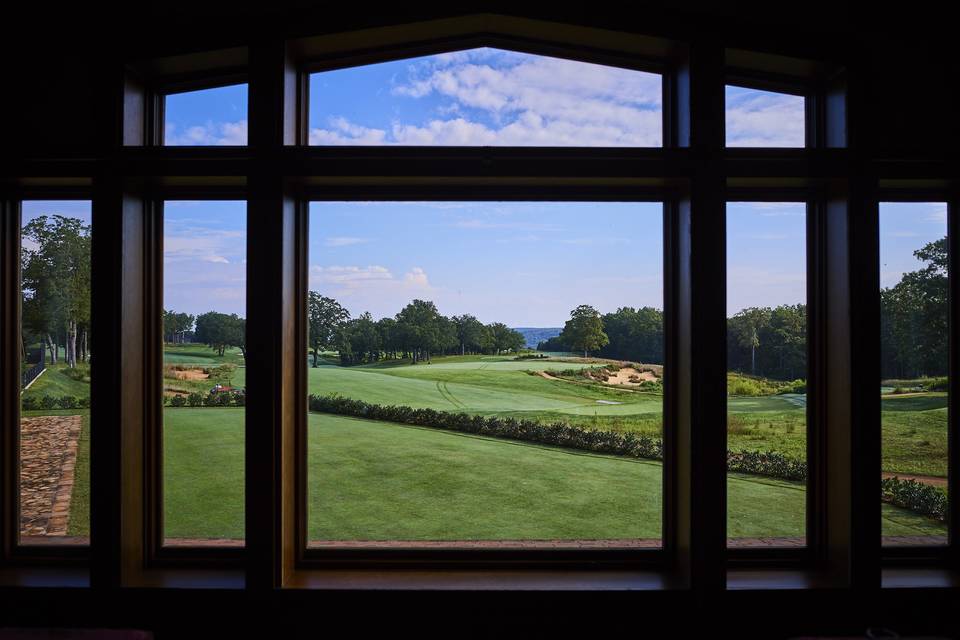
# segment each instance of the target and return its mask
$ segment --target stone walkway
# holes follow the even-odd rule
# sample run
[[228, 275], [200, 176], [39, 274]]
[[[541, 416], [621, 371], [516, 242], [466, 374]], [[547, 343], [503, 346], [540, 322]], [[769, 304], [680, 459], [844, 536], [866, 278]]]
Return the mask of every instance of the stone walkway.
[[65, 536], [67, 532], [78, 442], [82, 423], [82, 416], [43, 416], [22, 418], [21, 422], [20, 443], [20, 532], [22, 536]]

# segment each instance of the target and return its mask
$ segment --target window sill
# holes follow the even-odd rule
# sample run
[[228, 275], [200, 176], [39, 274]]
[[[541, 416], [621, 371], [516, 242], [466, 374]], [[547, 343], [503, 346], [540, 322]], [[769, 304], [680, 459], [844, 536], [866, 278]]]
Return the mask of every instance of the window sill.
[[208, 589], [241, 590], [245, 588], [246, 583], [244, 571], [239, 569], [196, 569], [176, 568], [147, 569], [140, 574], [135, 582], [126, 586], [134, 588], [193, 589]]
[[907, 588], [960, 588], [960, 576], [957, 572], [944, 569], [926, 568], [898, 568], [887, 568], [882, 571], [881, 586], [886, 589]]
[[284, 586], [291, 589], [346, 590], [388, 590], [489, 591], [650, 591], [675, 589], [680, 586], [674, 577], [667, 573], [654, 571], [578, 571], [462, 570], [446, 571], [432, 570], [410, 571], [338, 570], [300, 570], [293, 573]]
[[0, 570], [0, 588], [10, 587], [71, 588], [88, 588], [90, 584], [89, 570], [84, 568], [43, 567], [13, 567]]

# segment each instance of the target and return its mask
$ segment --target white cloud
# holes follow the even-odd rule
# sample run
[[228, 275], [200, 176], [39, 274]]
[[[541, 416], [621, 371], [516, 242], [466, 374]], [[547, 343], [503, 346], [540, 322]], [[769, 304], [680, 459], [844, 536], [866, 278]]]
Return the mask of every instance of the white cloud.
[[329, 247], [339, 247], [356, 245], [370, 242], [370, 238], [352, 237], [329, 237], [324, 240], [324, 246]]
[[217, 255], [209, 255], [211, 256], [206, 256], [202, 258], [204, 261], [214, 263], [228, 264], [231, 262], [227, 258]]
[[803, 147], [805, 143], [805, 122], [804, 101], [802, 97], [764, 92], [750, 92], [738, 96], [728, 102], [726, 110], [726, 127], [727, 145], [734, 147]]
[[429, 289], [430, 286], [427, 275], [423, 269], [419, 267], [414, 267], [404, 275], [404, 285], [419, 288]]
[[[352, 123], [342, 116], [331, 117], [325, 129], [312, 129], [310, 136], [312, 144], [344, 144], [572, 146], [661, 146], [661, 75], [555, 58], [481, 49], [431, 57], [429, 61], [409, 64], [411, 79], [392, 86], [393, 95], [417, 100], [430, 96], [449, 101], [436, 107], [435, 112], [441, 115], [454, 114], [460, 116], [447, 119], [436, 118], [418, 123], [394, 121], [389, 132]], [[468, 108], [483, 115], [489, 124], [462, 115]]]
[[232, 145], [243, 146], [248, 144], [247, 119], [233, 122], [218, 122], [208, 121], [202, 125], [196, 125], [183, 128], [178, 126], [174, 123], [166, 123], [164, 141], [167, 146], [219, 146]]

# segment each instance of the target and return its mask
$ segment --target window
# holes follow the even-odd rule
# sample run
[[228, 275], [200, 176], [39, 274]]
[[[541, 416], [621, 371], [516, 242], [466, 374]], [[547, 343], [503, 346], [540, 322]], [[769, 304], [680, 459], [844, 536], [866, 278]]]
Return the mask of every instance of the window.
[[[951, 528], [896, 497], [877, 501], [876, 475], [888, 471], [890, 437], [914, 429], [936, 454], [912, 475], [947, 475], [956, 453], [945, 434], [948, 391], [926, 390], [933, 414], [890, 421], [891, 405], [911, 398], [876, 396], [889, 345], [884, 268], [871, 247], [886, 251], [887, 219], [861, 215], [877, 203], [874, 187], [897, 193], [897, 180], [874, 180], [846, 141], [844, 70], [833, 63], [808, 64], [691, 43], [573, 30], [558, 41], [491, 18], [492, 28], [428, 40], [403, 32], [350, 39], [302, 38], [215, 55], [131, 65], [124, 87], [124, 145], [76, 184], [64, 186], [63, 167], [37, 162], [37, 177], [3, 194], [4, 230], [36, 201], [79, 191], [92, 203], [90, 299], [91, 417], [98, 425], [85, 454], [83, 413], [74, 469], [90, 456], [89, 532], [105, 537], [93, 566], [111, 584], [154, 587], [182, 569], [215, 583], [226, 575], [253, 589], [337, 584], [344, 574], [374, 587], [439, 570], [496, 571], [523, 581], [532, 565], [563, 577], [587, 567], [598, 586], [616, 571], [633, 588], [649, 578], [717, 591], [743, 567], [762, 565], [814, 573], [832, 587], [877, 583], [888, 559], [942, 563]], [[21, 382], [20, 325], [2, 324], [4, 442], [34, 410], [9, 401]], [[895, 521], [941, 538], [851, 564], [849, 556]], [[3, 318], [20, 306], [19, 257], [30, 239], [16, 232], [2, 243]], [[4, 546], [5, 561], [28, 564], [84, 559], [63, 545]], [[943, 332], [954, 333], [940, 303], [935, 366], [909, 371], [911, 383], [949, 386], [955, 378], [943, 364]], [[4, 470], [24, 466], [4, 449]], [[930, 200], [947, 201], [943, 185]]]

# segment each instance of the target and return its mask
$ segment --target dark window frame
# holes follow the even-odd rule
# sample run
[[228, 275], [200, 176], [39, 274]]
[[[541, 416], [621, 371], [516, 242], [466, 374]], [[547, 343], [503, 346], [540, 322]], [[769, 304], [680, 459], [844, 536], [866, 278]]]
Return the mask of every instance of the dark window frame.
[[[743, 584], [775, 587], [788, 585], [819, 586], [878, 587], [887, 580], [878, 541], [879, 524], [865, 521], [880, 509], [868, 482], [880, 461], [843, 458], [844, 447], [872, 451], [879, 441], [862, 428], [872, 412], [866, 397], [834, 363], [870, 372], [874, 332], [855, 335], [837, 318], [870, 319], [874, 294], [861, 287], [872, 276], [857, 271], [875, 252], [876, 226], [860, 214], [877, 209], [877, 187], [908, 190], [929, 176], [948, 194], [950, 229], [956, 228], [958, 192], [946, 159], [872, 157], [846, 129], [866, 107], [857, 92], [846, 94], [847, 62], [854, 81], [864, 72], [856, 60], [804, 66], [741, 50], [728, 68], [720, 40], [698, 35], [672, 42], [638, 35], [626, 55], [660, 60], [665, 68], [663, 148], [331, 148], [306, 146], [305, 76], [300, 63], [320, 56], [345, 57], [358, 48], [317, 39], [263, 40], [225, 54], [189, 54], [183, 64], [133, 63], [123, 77], [106, 69], [96, 85], [104, 115], [96, 158], [88, 162], [41, 161], [14, 166], [15, 183], [53, 190], [65, 181], [88, 185], [94, 202], [96, 306], [103, 358], [122, 364], [116, 372], [96, 373], [92, 394], [101, 437], [92, 503], [90, 582], [95, 587], [199, 584], [254, 589], [284, 587], [338, 588], [371, 573], [299, 568], [289, 533], [292, 523], [289, 452], [297, 447], [291, 421], [279, 405], [247, 407], [248, 439], [251, 414], [263, 420], [262, 433], [247, 459], [247, 523], [270, 518], [273, 529], [248, 533], [241, 569], [212, 570], [203, 557], [176, 559], [148, 571], [136, 507], [142, 497], [110, 482], [145, 468], [142, 446], [120, 437], [144, 428], [143, 418], [105, 395], [106, 382], [123, 386], [123, 372], [142, 373], [143, 365], [131, 359], [143, 345], [136, 331], [145, 324], [123, 310], [138, 303], [137, 292], [123, 287], [149, 272], [150, 235], [145, 229], [153, 189], [244, 188], [248, 197], [248, 216], [262, 233], [255, 257], [264, 272], [247, 297], [271, 293], [268, 282], [294, 291], [290, 299], [275, 296], [281, 317], [270, 326], [293, 330], [295, 337], [259, 338], [257, 348], [270, 364], [259, 380], [270, 399], [290, 407], [288, 380], [264, 381], [282, 370], [304, 329], [292, 325], [303, 272], [304, 190], [331, 191], [380, 184], [386, 189], [423, 189], [425, 175], [444, 189], [468, 189], [480, 184], [542, 186], [548, 179], [584, 184], [630, 184], [675, 191], [664, 248], [676, 261], [666, 267], [676, 280], [665, 291], [665, 307], [676, 309], [668, 359], [679, 364], [670, 373], [678, 427], [668, 435], [678, 459], [663, 489], [672, 493], [678, 517], [664, 537], [676, 542], [667, 568], [649, 571], [572, 572], [585, 588], [690, 588], [709, 593]], [[696, 430], [698, 419], [725, 414], [717, 362], [718, 298], [713, 290], [725, 256], [716, 234], [717, 216], [733, 189], [788, 190], [800, 187], [819, 190], [816, 206], [817, 280], [826, 309], [810, 325], [835, 331], [850, 353], [833, 354], [821, 344], [821, 388], [830, 391], [820, 412], [839, 432], [823, 429], [830, 443], [820, 443], [814, 459], [838, 481], [832, 493], [818, 492], [825, 524], [813, 557], [798, 563], [782, 558], [737, 558], [725, 551], [723, 492], [711, 486], [726, 469], [718, 457], [726, 437]], [[242, 153], [187, 147], [157, 149], [155, 93], [149, 87], [188, 73], [213, 78], [240, 68], [248, 75], [250, 138]], [[810, 144], [809, 105], [807, 147], [787, 149], [724, 148], [723, 93], [727, 78], [762, 74], [815, 87], [816, 144]], [[537, 583], [542, 588], [563, 588], [563, 579], [520, 571], [497, 579], [495, 567], [479, 567], [470, 575], [501, 580], [501, 588]], [[382, 573], [388, 587], [415, 588], [440, 584], [441, 573], [397, 570]], [[486, 44], [519, 39], [502, 24], [465, 35], [453, 31], [441, 41]], [[12, 304], [8, 240], [0, 246], [1, 318], [8, 318]], [[9, 230], [18, 190], [0, 186], [4, 230]], [[395, 41], [423, 42], [416, 28], [409, 37], [391, 35], [366, 51], [398, 51]], [[952, 536], [945, 567], [960, 568], [956, 537]], [[569, 52], [585, 50], [566, 35], [550, 45]], [[11, 557], [5, 545], [0, 562], [15, 568], [38, 563]], [[5, 410], [2, 437], [9, 438], [12, 421]], [[951, 372], [956, 369], [958, 344], [951, 341]], [[1, 458], [3, 485], [9, 487], [10, 470]], [[125, 80], [124, 100], [118, 105], [116, 86]], [[541, 39], [549, 43], [549, 23], [541, 23]], [[9, 509], [4, 506], [4, 535], [9, 537]], [[10, 343], [9, 329], [0, 334], [0, 348]], [[543, 163], [534, 170], [521, 168], [533, 158]], [[912, 558], [912, 566], [931, 560], [944, 567], [936, 558]], [[6, 364], [2, 373], [7, 388], [12, 377]], [[111, 257], [106, 243], [125, 250]], [[594, 35], [594, 48], [603, 49], [607, 43]], [[914, 180], [887, 187], [901, 175]], [[950, 234], [951, 256], [959, 234]], [[951, 375], [951, 395], [960, 377]], [[960, 297], [951, 297], [951, 316]], [[958, 447], [950, 448], [953, 469]], [[691, 361], [707, 364], [694, 372]]]

